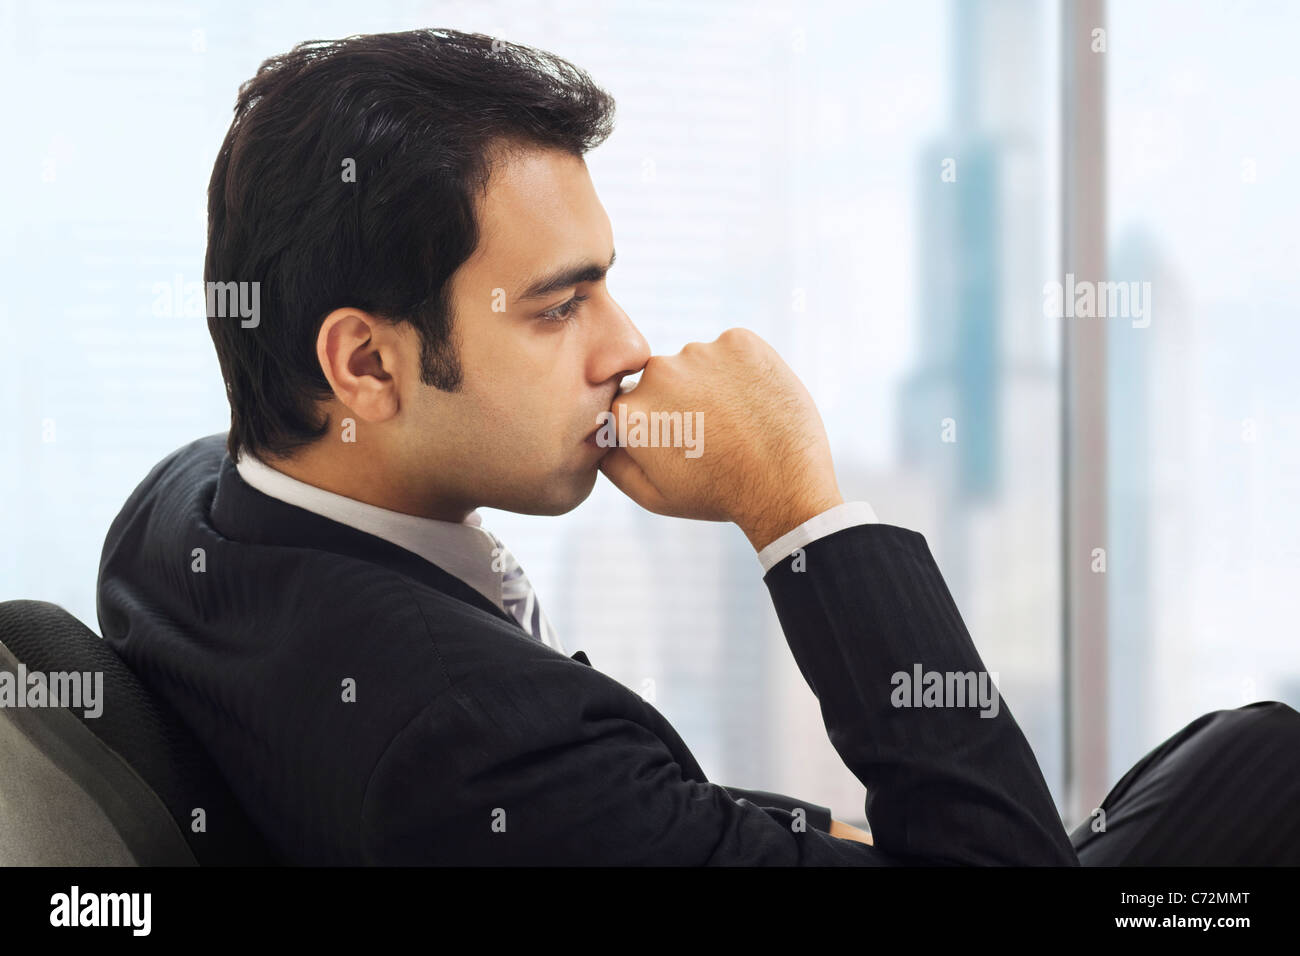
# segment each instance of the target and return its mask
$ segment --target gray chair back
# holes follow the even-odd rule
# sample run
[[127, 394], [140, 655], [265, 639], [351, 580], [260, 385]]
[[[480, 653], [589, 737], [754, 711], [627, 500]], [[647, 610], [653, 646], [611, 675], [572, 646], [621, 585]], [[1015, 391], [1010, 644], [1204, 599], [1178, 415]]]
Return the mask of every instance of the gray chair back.
[[[247, 817], [207, 754], [169, 706], [150, 693], [115, 653], [91, 630], [58, 605], [37, 601], [0, 601], [0, 671], [8, 672], [10, 687], [25, 694], [18, 677], [42, 674], [48, 687], [54, 674], [102, 674], [102, 713], [89, 717], [84, 707], [0, 705], [0, 865], [122, 866], [265, 865], [276, 863], [269, 847]], [[204, 828], [190, 826], [200, 808]]]

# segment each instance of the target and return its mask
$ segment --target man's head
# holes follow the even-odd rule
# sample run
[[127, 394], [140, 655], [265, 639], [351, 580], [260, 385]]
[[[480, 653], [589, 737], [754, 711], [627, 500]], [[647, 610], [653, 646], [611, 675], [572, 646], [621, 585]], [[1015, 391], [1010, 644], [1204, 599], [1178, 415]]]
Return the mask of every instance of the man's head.
[[640, 370], [650, 353], [644, 340], [604, 287], [603, 272], [613, 261], [613, 234], [582, 157], [610, 134], [614, 102], [578, 68], [550, 54], [474, 34], [439, 29], [307, 43], [269, 61], [244, 85], [211, 178], [206, 282], [258, 283], [258, 322], [247, 328], [238, 317], [208, 316], [231, 403], [230, 453], [256, 454], [303, 480], [396, 510], [455, 520], [479, 504], [540, 515], [566, 512], [590, 494], [601, 450], [585, 443], [624, 375]]

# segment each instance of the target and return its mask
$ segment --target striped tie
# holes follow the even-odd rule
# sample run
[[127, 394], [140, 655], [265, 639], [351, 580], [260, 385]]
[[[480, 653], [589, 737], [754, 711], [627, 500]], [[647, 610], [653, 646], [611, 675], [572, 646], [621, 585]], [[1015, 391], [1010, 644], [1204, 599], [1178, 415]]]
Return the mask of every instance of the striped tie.
[[494, 541], [499, 552], [494, 550], [494, 558], [498, 558], [502, 567], [502, 597], [505, 608], [533, 638], [562, 653], [566, 653], [557, 634], [542, 611], [535, 592], [525, 573], [514, 556], [495, 535], [483, 529]]

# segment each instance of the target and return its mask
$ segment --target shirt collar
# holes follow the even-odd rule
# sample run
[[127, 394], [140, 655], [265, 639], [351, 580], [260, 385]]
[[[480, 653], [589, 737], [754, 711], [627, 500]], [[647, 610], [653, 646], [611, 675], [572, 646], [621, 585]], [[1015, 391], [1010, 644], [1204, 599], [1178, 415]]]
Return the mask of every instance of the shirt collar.
[[501, 574], [494, 569], [494, 550], [499, 544], [481, 525], [481, 518], [476, 511], [470, 513], [463, 523], [442, 521], [389, 510], [316, 487], [277, 470], [255, 457], [241, 452], [235, 465], [242, 479], [263, 494], [381, 538], [416, 554], [463, 581], [504, 610]]

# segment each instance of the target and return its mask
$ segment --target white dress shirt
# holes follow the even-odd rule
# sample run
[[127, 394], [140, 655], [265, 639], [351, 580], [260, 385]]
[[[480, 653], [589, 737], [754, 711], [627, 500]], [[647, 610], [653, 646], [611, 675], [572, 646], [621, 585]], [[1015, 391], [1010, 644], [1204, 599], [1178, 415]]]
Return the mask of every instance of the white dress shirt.
[[[321, 489], [280, 472], [253, 456], [241, 453], [236, 468], [246, 483], [266, 495], [391, 542], [422, 557], [474, 588], [504, 611], [501, 573], [493, 571], [495, 541], [483, 527], [477, 511], [471, 512], [463, 523], [449, 522], [392, 511]], [[764, 574], [782, 560], [817, 539], [852, 526], [879, 521], [868, 503], [856, 500], [835, 506], [817, 515], [767, 545], [757, 555]]]

